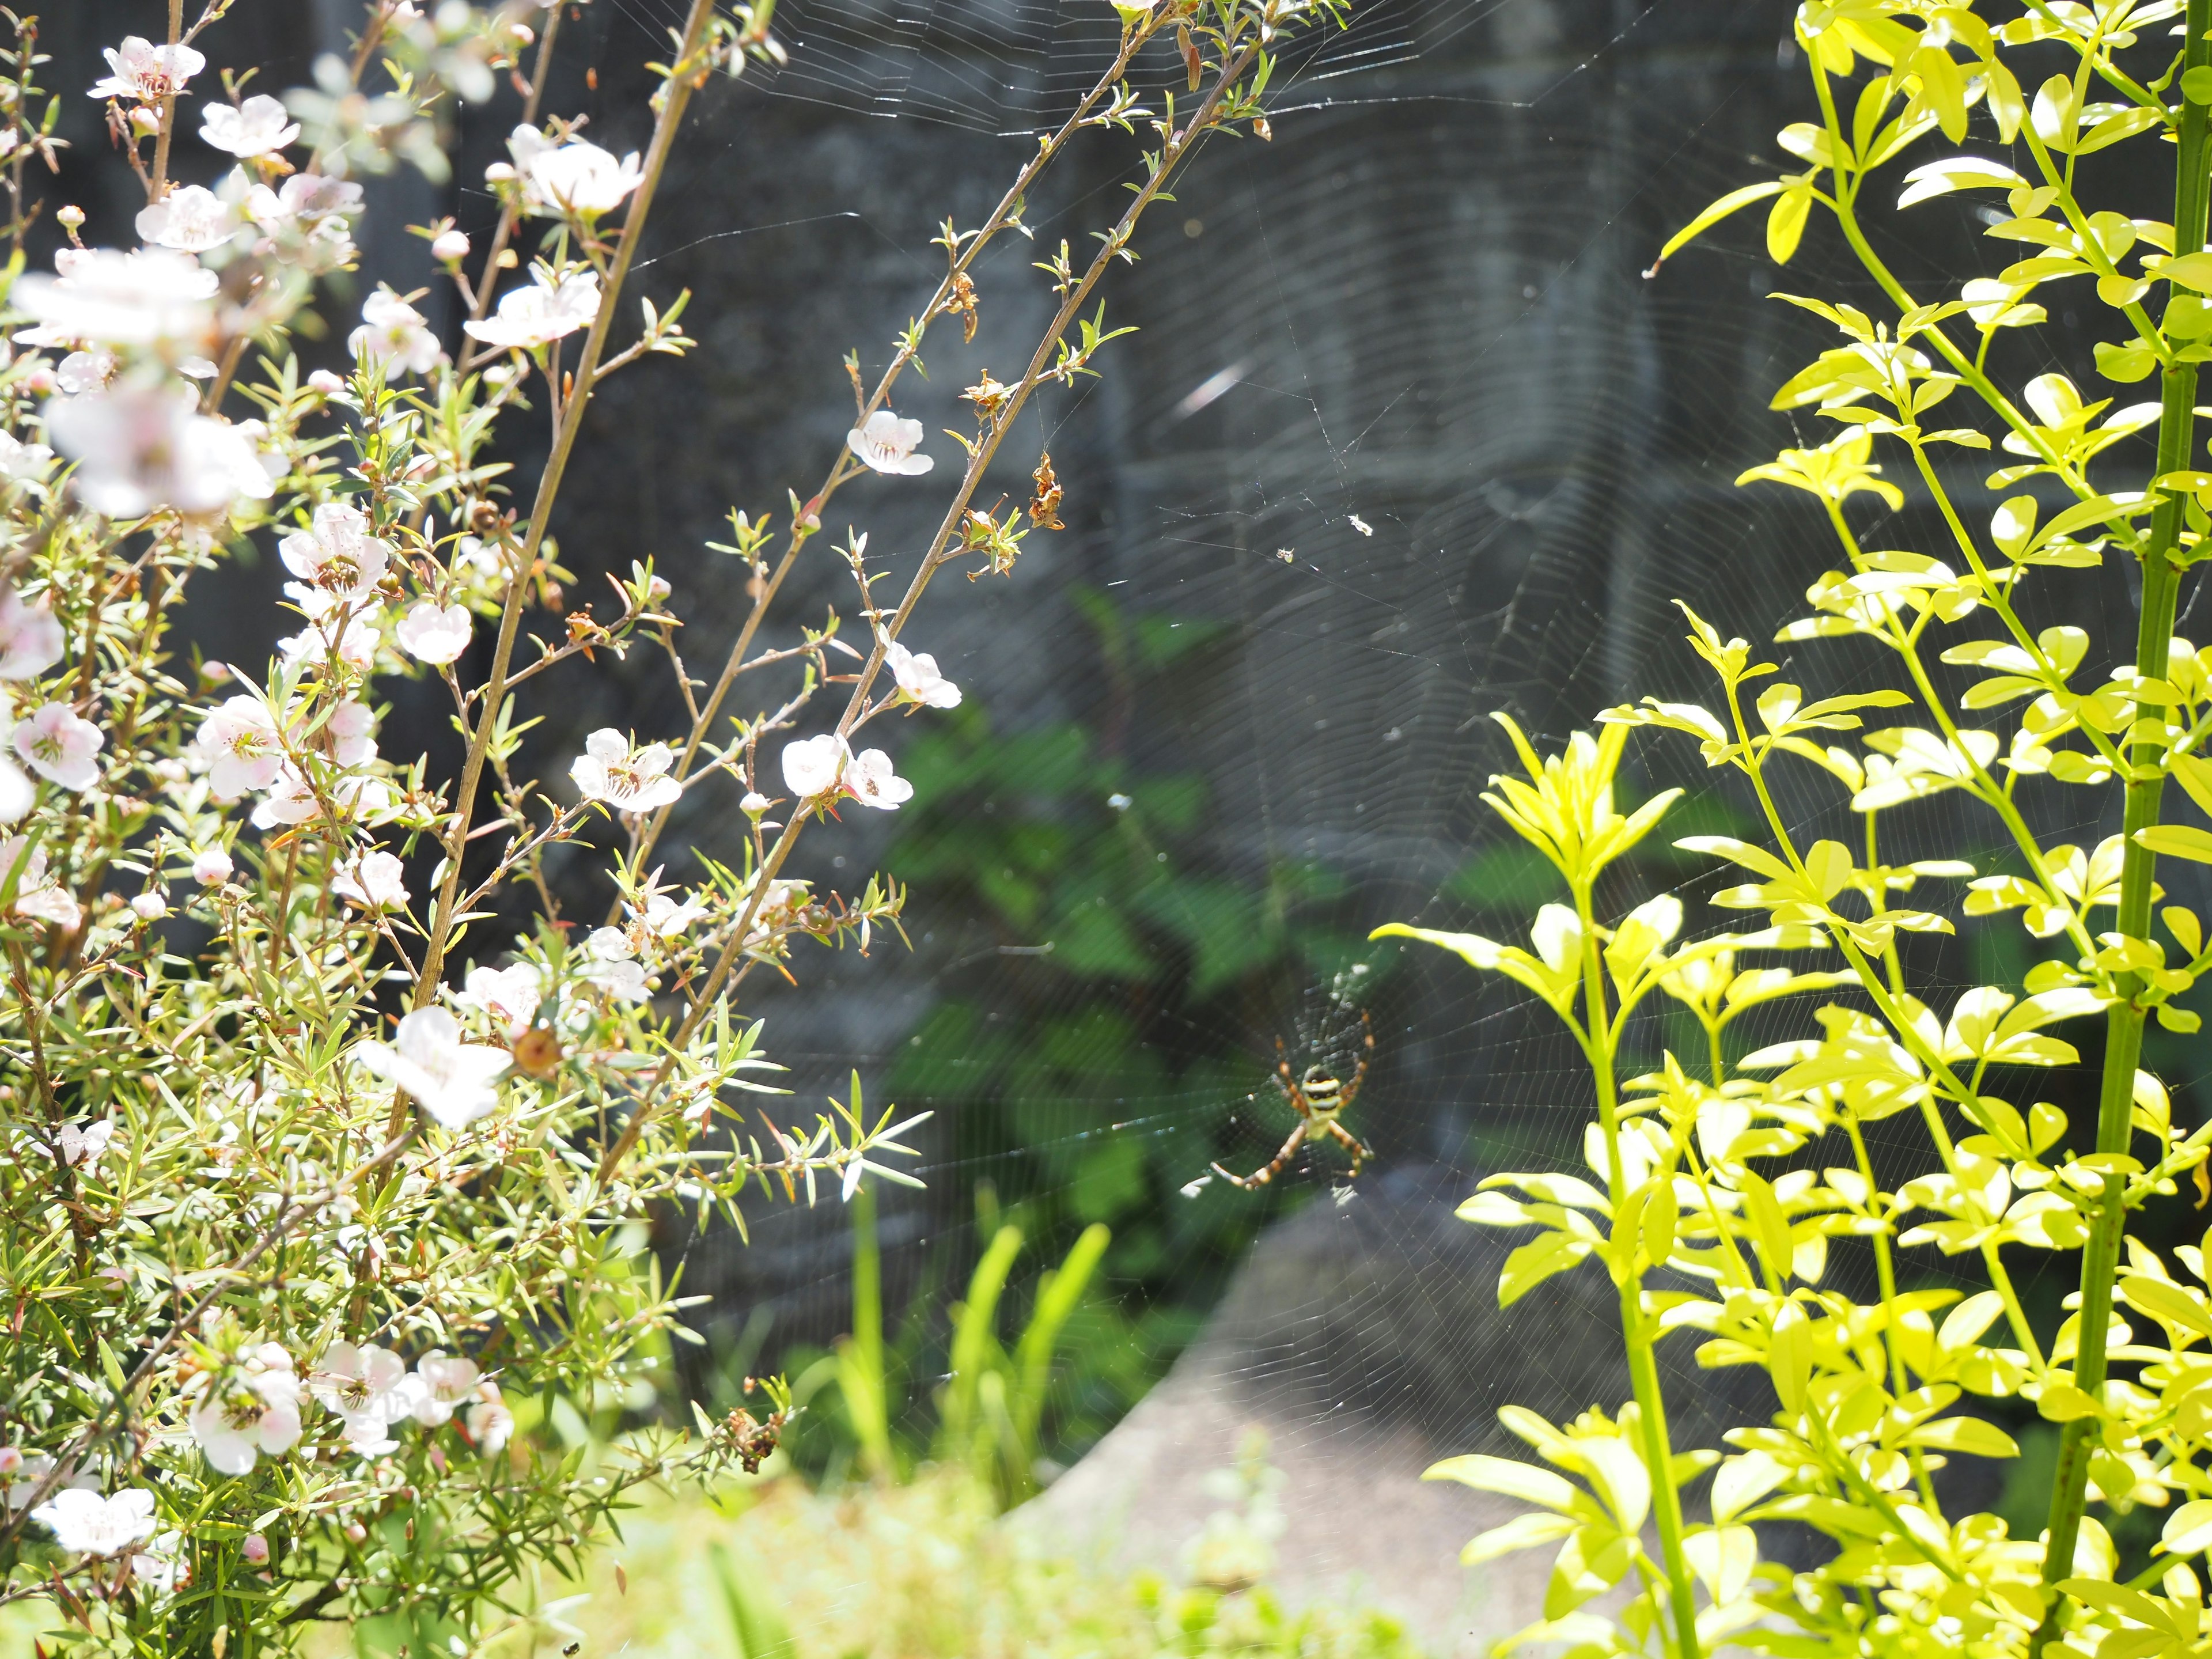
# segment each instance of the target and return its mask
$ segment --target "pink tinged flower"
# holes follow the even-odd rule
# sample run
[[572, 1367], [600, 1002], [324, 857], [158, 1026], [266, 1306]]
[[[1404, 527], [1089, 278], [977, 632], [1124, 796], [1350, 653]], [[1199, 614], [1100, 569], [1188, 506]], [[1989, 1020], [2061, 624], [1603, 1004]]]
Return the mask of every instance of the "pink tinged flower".
[[140, 236], [149, 243], [188, 253], [204, 252], [224, 244], [238, 228], [241, 219], [237, 210], [204, 186], [189, 185], [174, 188], [166, 197], [140, 210], [134, 222]]
[[460, 1000], [466, 1005], [481, 1009], [491, 1018], [494, 1026], [510, 1040], [518, 1037], [534, 1023], [542, 999], [542, 975], [536, 964], [523, 961], [504, 969], [476, 967], [467, 975]]
[[882, 750], [872, 749], [860, 751], [845, 769], [844, 786], [858, 804], [879, 810], [895, 810], [914, 794], [912, 783], [896, 775], [890, 758]]
[[400, 648], [416, 660], [441, 666], [458, 660], [466, 651], [472, 637], [473, 622], [470, 611], [461, 605], [439, 605], [426, 599], [413, 605], [395, 627], [395, 639]]
[[356, 358], [366, 356], [380, 364], [387, 375], [404, 371], [419, 375], [431, 371], [444, 356], [443, 349], [421, 313], [386, 287], [380, 287], [362, 304], [362, 325], [349, 336], [349, 349]]
[[58, 1547], [67, 1552], [99, 1556], [112, 1556], [151, 1537], [155, 1529], [155, 1498], [150, 1491], [131, 1488], [106, 1498], [94, 1491], [73, 1488], [59, 1492], [30, 1514], [51, 1530]]
[[185, 45], [156, 45], [142, 36], [125, 37], [120, 47], [103, 50], [111, 74], [91, 88], [88, 94], [97, 99], [109, 99], [153, 105], [181, 90], [191, 76], [205, 69], [206, 60], [202, 53]]
[[59, 1164], [90, 1173], [112, 1141], [116, 1126], [111, 1120], [98, 1120], [83, 1126], [65, 1123], [57, 1133], [54, 1152]]
[[276, 783], [285, 766], [283, 745], [272, 714], [258, 699], [243, 695], [230, 697], [207, 715], [198, 732], [198, 744], [211, 761], [210, 787], [217, 800], [228, 802], [250, 792], [263, 790]]
[[159, 891], [146, 891], [135, 896], [129, 901], [129, 908], [140, 921], [149, 923], [161, 921], [170, 913], [166, 897]]
[[891, 670], [901, 697], [915, 704], [940, 708], [951, 708], [959, 705], [963, 696], [958, 686], [942, 675], [933, 657], [927, 653], [915, 653], [894, 641], [884, 646], [884, 664]]
[[629, 741], [612, 728], [601, 728], [586, 739], [586, 752], [572, 764], [571, 777], [586, 799], [602, 801], [617, 811], [637, 812], [655, 810], [678, 799], [684, 787], [667, 773], [675, 758], [672, 750], [658, 742], [634, 752]]
[[404, 866], [399, 859], [388, 852], [373, 851], [362, 854], [331, 881], [331, 890], [372, 910], [404, 908], [410, 896], [404, 883]]
[[863, 426], [848, 433], [848, 441], [852, 452], [871, 469], [891, 475], [916, 476], [928, 472], [933, 466], [933, 458], [915, 453], [925, 434], [921, 421], [899, 417], [889, 410], [878, 410], [870, 416]]
[[529, 350], [542, 347], [592, 324], [599, 313], [601, 299], [597, 273], [589, 271], [573, 273], [556, 279], [546, 266], [533, 267], [532, 285], [510, 290], [501, 300], [494, 317], [463, 325], [466, 334], [496, 348]]
[[389, 567], [389, 544], [370, 534], [370, 520], [358, 510], [342, 503], [327, 503], [316, 508], [309, 528], [288, 534], [278, 542], [278, 551], [286, 568], [303, 580], [341, 600], [361, 600], [371, 596]]
[[332, 711], [323, 729], [333, 762], [342, 768], [357, 768], [374, 760], [378, 753], [374, 712], [363, 702], [349, 699]]
[[649, 994], [644, 967], [634, 958], [635, 947], [623, 929], [603, 927], [595, 930], [587, 940], [581, 971], [584, 978], [620, 1000], [643, 1001]]
[[113, 345], [151, 346], [167, 341], [198, 341], [211, 334], [219, 277], [189, 254], [172, 249], [156, 248], [125, 252], [112, 249], [64, 250], [73, 259], [57, 255], [57, 276], [31, 274], [20, 279], [9, 295], [12, 307], [30, 316], [39, 326], [17, 333], [17, 340], [35, 345], [87, 342]]
[[[4, 1491], [9, 1513], [19, 1512], [28, 1504], [33, 1492], [55, 1466], [52, 1457], [40, 1452], [23, 1453], [18, 1447], [0, 1447], [0, 1489]], [[83, 1486], [92, 1479], [82, 1471], [70, 1486]]]
[[309, 375], [307, 384], [314, 390], [327, 398], [341, 394], [347, 390], [348, 383], [344, 378], [327, 369], [317, 369]]
[[27, 605], [12, 586], [0, 586], [0, 680], [22, 680], [34, 678], [60, 660], [65, 646], [62, 627], [44, 600]]
[[811, 800], [836, 793], [851, 755], [845, 740], [836, 733], [824, 733], [787, 744], [781, 753], [781, 766], [787, 789], [802, 800]]
[[200, 137], [206, 144], [241, 159], [251, 159], [280, 150], [297, 140], [302, 129], [296, 124], [289, 123], [284, 106], [275, 97], [255, 94], [236, 107], [221, 104], [210, 104], [201, 117]]
[[258, 1565], [265, 1563], [270, 1558], [270, 1547], [264, 1535], [257, 1532], [248, 1534], [240, 1542], [240, 1557], [250, 1565]]
[[166, 506], [190, 515], [222, 511], [240, 495], [266, 500], [275, 487], [248, 433], [228, 422], [193, 412], [192, 395], [155, 387], [123, 386], [51, 403], [46, 410], [49, 433], [62, 453], [81, 462], [70, 486], [85, 507], [112, 518], [132, 518]]
[[82, 916], [75, 898], [50, 875], [44, 848], [30, 845], [25, 837], [16, 836], [0, 841], [0, 891], [11, 878], [15, 884], [13, 902], [4, 908], [4, 913], [24, 918], [52, 922], [65, 928], [76, 928]]
[[639, 156], [635, 151], [618, 161], [611, 152], [587, 142], [574, 141], [556, 147], [543, 145], [543, 140], [524, 160], [518, 155], [518, 173], [524, 184], [526, 202], [536, 211], [573, 212], [591, 216], [612, 210], [636, 190], [643, 179]]
[[71, 397], [106, 387], [118, 371], [119, 361], [113, 352], [103, 347], [71, 352], [64, 356], [54, 370], [54, 385], [63, 394]]
[[104, 733], [98, 726], [76, 715], [65, 703], [44, 704], [15, 726], [11, 742], [15, 753], [37, 773], [65, 788], [82, 792], [96, 783], [100, 773], [95, 758], [104, 744]]
[[398, 1085], [444, 1127], [457, 1129], [493, 1110], [499, 1098], [493, 1083], [510, 1067], [511, 1056], [502, 1049], [463, 1042], [460, 1027], [451, 1012], [435, 1006], [416, 1010], [400, 1021], [392, 1045], [371, 1041], [357, 1049], [362, 1066], [375, 1076]]
[[707, 908], [693, 900], [682, 900], [672, 894], [654, 893], [646, 905], [641, 917], [647, 928], [659, 939], [667, 939], [681, 937], [690, 927], [708, 915]]
[[495, 1383], [487, 1381], [479, 1384], [477, 1400], [467, 1408], [465, 1419], [468, 1433], [479, 1449], [488, 1455], [495, 1455], [506, 1448], [515, 1425]]
[[413, 1396], [411, 1414], [416, 1421], [427, 1426], [437, 1426], [449, 1420], [455, 1410], [475, 1396], [480, 1382], [480, 1371], [475, 1362], [464, 1357], [451, 1357], [434, 1349], [417, 1361], [416, 1377], [420, 1383]]
[[286, 179], [281, 188], [273, 190], [264, 185], [254, 186], [246, 195], [246, 213], [261, 229], [273, 234], [295, 228], [313, 228], [324, 220], [357, 212], [364, 203], [362, 185], [351, 181], [301, 172]]
[[203, 849], [195, 854], [190, 870], [195, 882], [204, 887], [218, 886], [228, 880], [234, 871], [232, 857], [222, 848]]
[[0, 476], [15, 482], [35, 482], [43, 479], [51, 468], [55, 452], [45, 445], [23, 443], [9, 434], [0, 431]]
[[277, 780], [253, 810], [249, 820], [255, 828], [265, 830], [310, 822], [322, 814], [322, 805], [305, 776], [288, 763], [281, 768]]

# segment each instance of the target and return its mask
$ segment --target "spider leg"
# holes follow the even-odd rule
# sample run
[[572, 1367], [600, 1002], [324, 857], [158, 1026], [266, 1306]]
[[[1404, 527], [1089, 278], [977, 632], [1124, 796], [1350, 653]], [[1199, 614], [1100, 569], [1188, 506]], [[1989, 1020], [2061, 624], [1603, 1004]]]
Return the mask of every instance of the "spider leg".
[[1308, 1126], [1304, 1119], [1293, 1128], [1279, 1152], [1272, 1162], [1249, 1176], [1240, 1177], [1231, 1173], [1217, 1162], [1212, 1164], [1212, 1170], [1230, 1183], [1245, 1190], [1256, 1190], [1271, 1182], [1286, 1164], [1307, 1136]]
[[1325, 1126], [1330, 1133], [1352, 1153], [1352, 1164], [1347, 1179], [1356, 1179], [1367, 1158], [1371, 1155], [1371, 1150], [1348, 1131], [1338, 1121], [1332, 1119]]

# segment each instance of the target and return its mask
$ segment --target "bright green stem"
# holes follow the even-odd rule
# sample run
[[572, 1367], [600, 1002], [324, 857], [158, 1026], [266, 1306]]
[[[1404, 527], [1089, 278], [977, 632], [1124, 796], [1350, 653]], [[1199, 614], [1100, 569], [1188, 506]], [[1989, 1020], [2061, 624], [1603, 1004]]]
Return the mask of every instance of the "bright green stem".
[[[1631, 1255], [1624, 1262], [1619, 1278], [1621, 1322], [1632, 1394], [1638, 1406], [1653, 1497], [1654, 1513], [1675, 1630], [1675, 1659], [1701, 1659], [1691, 1576], [1683, 1548], [1684, 1524], [1679, 1490], [1673, 1477], [1671, 1445], [1654, 1352], [1657, 1331], [1648, 1328], [1642, 1304], [1642, 1285]], [[1583, 939], [1583, 988], [1589, 1034], [1588, 1049], [1597, 1091], [1601, 1125], [1607, 1148], [1608, 1183], [1616, 1212], [1628, 1196], [1621, 1151], [1617, 1089], [1600, 945], [1587, 890], [1577, 893]]]
[[[2112, 1295], [2124, 1228], [2124, 1176], [2109, 1175], [2082, 1262], [2075, 1386], [2096, 1395], [2105, 1382]], [[2179, 585], [2179, 499], [2169, 492], [2156, 506], [2142, 558], [2142, 592], [2136, 672], [2152, 678], [2166, 676]], [[2156, 769], [2156, 741], [2142, 741], [2130, 751], [2136, 766], [2126, 786], [2124, 824], [2126, 839], [2117, 931], [2133, 938], [2148, 937], [2154, 858], [2133, 836], [2158, 822], [2163, 777]], [[2147, 1013], [2135, 975], [2119, 981], [2122, 1000], [2110, 1011], [2100, 1092], [2097, 1146], [2100, 1152], [2124, 1153], [2129, 1145], [2133, 1088]], [[2082, 1418], [2063, 1429], [2050, 1514], [2044, 1578], [2050, 1584], [2069, 1576], [2085, 1504], [2095, 1419]], [[2174, 219], [2178, 255], [2203, 248], [2207, 229], [2207, 107], [2185, 98], [2181, 104]], [[2196, 362], [2168, 366], [2161, 378], [2161, 411], [2155, 475], [2182, 470], [2190, 463], [2199, 375]], [[2184, 72], [2212, 63], [2212, 0], [2188, 0]], [[2030, 1650], [2038, 1656], [2057, 1634], [2063, 1599], [2054, 1595]]]

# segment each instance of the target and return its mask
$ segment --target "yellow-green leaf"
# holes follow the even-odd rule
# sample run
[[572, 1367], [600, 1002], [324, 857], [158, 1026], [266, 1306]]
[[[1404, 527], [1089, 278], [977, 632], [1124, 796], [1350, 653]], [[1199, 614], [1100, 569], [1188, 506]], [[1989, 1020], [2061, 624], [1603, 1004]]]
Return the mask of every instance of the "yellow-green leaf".
[[1664, 245], [1660, 255], [1661, 263], [1673, 256], [1677, 251], [1707, 229], [1750, 203], [1778, 194], [1788, 187], [1783, 181], [1777, 180], [1739, 188], [1720, 198], [1709, 205]]

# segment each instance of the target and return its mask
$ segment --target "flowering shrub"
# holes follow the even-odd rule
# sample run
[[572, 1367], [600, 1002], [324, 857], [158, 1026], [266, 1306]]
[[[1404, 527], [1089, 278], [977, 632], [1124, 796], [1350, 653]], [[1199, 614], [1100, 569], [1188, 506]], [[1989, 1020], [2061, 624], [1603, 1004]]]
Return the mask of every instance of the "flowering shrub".
[[[854, 739], [885, 714], [957, 706], [960, 690], [899, 637], [933, 574], [954, 560], [1009, 569], [1060, 494], [1042, 459], [1030, 523], [972, 505], [981, 477], [1038, 386], [1073, 385], [1111, 334], [1082, 308], [1176, 171], [1209, 133], [1258, 130], [1275, 38], [1317, 10], [1299, 0], [1123, 2], [1111, 62], [977, 228], [945, 230], [946, 272], [858, 404], [850, 445], [784, 521], [732, 514], [753, 604], [712, 681], [690, 679], [676, 647], [677, 598], [647, 564], [610, 573], [616, 615], [551, 611], [562, 571], [549, 531], [594, 388], [648, 355], [683, 356], [685, 303], [627, 295], [635, 255], [691, 98], [714, 75], [780, 55], [769, 10], [691, 0], [658, 76], [648, 147], [618, 158], [539, 109], [564, 9], [372, 0], [354, 52], [279, 99], [211, 69], [227, 0], [158, 41], [123, 40], [96, 86], [118, 155], [145, 187], [133, 247], [34, 189], [53, 152], [52, 94], [40, 87], [35, 21], [15, 25], [0, 140], [14, 211], [0, 469], [0, 659], [9, 738], [0, 764], [0, 1060], [9, 1110], [0, 1237], [13, 1309], [0, 1413], [0, 1601], [48, 1596], [70, 1640], [120, 1653], [282, 1651], [312, 1622], [378, 1615], [420, 1651], [471, 1652], [518, 1620], [507, 1589], [533, 1559], [573, 1556], [641, 1482], [758, 1462], [778, 1414], [631, 1435], [589, 1466], [526, 1431], [558, 1409], [635, 1397], [680, 1308], [645, 1252], [645, 1218], [658, 1206], [738, 1214], [749, 1185], [789, 1198], [884, 1176], [908, 1127], [851, 1099], [807, 1127], [717, 1128], [775, 1068], [737, 996], [753, 969], [896, 923], [903, 895], [884, 881], [842, 896], [780, 874], [799, 835], [847, 801], [893, 811], [913, 793], [886, 750]], [[927, 475], [922, 429], [889, 402], [934, 320], [976, 315], [975, 258], [1010, 229], [1043, 168], [1100, 129], [1148, 134], [1128, 201], [1091, 258], [1042, 261], [1059, 307], [1023, 376], [981, 398], [957, 483], [894, 606], [876, 598], [894, 568], [848, 534], [859, 629], [832, 614], [769, 650], [760, 636], [781, 588], [841, 487], [864, 474]], [[380, 289], [345, 338], [351, 373], [304, 372], [291, 346], [325, 275], [351, 266], [362, 175], [405, 163], [444, 176], [440, 134], [453, 99], [486, 100], [503, 73], [528, 88], [486, 246], [448, 222], [419, 227], [465, 312], [455, 338], [434, 334], [412, 296]], [[636, 648], [667, 656], [692, 718], [678, 733], [595, 732], [553, 782], [526, 775], [525, 688]], [[185, 662], [167, 635], [196, 575], [253, 541], [274, 544], [290, 617], [265, 662]], [[673, 807], [696, 790], [728, 793], [738, 829], [685, 886], [656, 853]], [[422, 757], [428, 733], [387, 722], [379, 688], [404, 675], [441, 686], [465, 745], [450, 770]], [[562, 843], [604, 848], [611, 902], [597, 927], [564, 918], [544, 861]], [[552, 420], [550, 455], [527, 489], [494, 456], [504, 423], [540, 411]], [[1148, 51], [1172, 66], [1185, 101], [1146, 101], [1128, 76]], [[228, 167], [212, 187], [174, 182], [172, 161], [197, 141]], [[67, 235], [50, 272], [25, 270], [25, 235], [44, 217]], [[774, 688], [744, 714], [732, 699], [745, 673]]]
[[[2212, 1128], [2177, 1126], [2164, 1084], [2140, 1065], [2146, 1022], [2191, 1034], [2200, 1017], [2176, 1001], [2212, 966], [2200, 917], [2159, 898], [2159, 858], [2212, 862], [2212, 834], [2174, 820], [2177, 796], [2212, 809], [2212, 655], [2174, 634], [2181, 573], [2212, 551], [2212, 473], [2194, 469], [2200, 367], [2212, 349], [2212, 252], [2206, 252], [2212, 7], [2206, 0], [2030, 0], [1992, 20], [1969, 5], [1808, 1], [1796, 15], [1820, 116], [1778, 136], [1805, 170], [1723, 197], [1666, 250], [1763, 199], [1770, 257], [1786, 264], [1819, 206], [1887, 299], [1881, 313], [1787, 295], [1843, 337], [1774, 397], [1836, 422], [1837, 434], [1745, 473], [1816, 497], [1842, 555], [1778, 640], [1872, 646], [1891, 683], [1841, 696], [1811, 696], [1687, 610], [1691, 646], [1719, 683], [1720, 707], [1645, 699], [1546, 757], [1507, 724], [1525, 770], [1485, 799], [1557, 869], [1568, 898], [1538, 913], [1528, 947], [1401, 927], [1528, 988], [1566, 1023], [1594, 1071], [1598, 1113], [1584, 1142], [1596, 1184], [1565, 1173], [1498, 1176], [1461, 1211], [1473, 1223], [1540, 1230], [1506, 1264], [1501, 1302], [1592, 1260], [1617, 1284], [1635, 1400], [1556, 1426], [1521, 1411], [1504, 1419], [1553, 1468], [1468, 1456], [1431, 1471], [1538, 1506], [1468, 1546], [1468, 1559], [1558, 1544], [1544, 1623], [1522, 1635], [1587, 1653], [1697, 1654], [1725, 1643], [1785, 1653], [2151, 1656], [2195, 1650], [2206, 1628], [2201, 1557], [2212, 1541], [2212, 1298], [2199, 1246], [2160, 1252], [2130, 1219], [2203, 1172]], [[1766, 927], [1682, 941], [1683, 903], [1662, 893], [1615, 915], [1602, 872], [1661, 823], [1676, 793], [1617, 805], [1616, 769], [1632, 727], [1689, 734], [1709, 766], [1741, 774], [1764, 818], [1765, 841], [1699, 836], [1676, 843], [1736, 867], [1717, 905], [1766, 915]], [[1915, 295], [1884, 261], [1864, 210], [1878, 171], [1939, 135], [1953, 148], [1975, 132], [2013, 157], [1948, 152], [1905, 173], [1899, 210], [1961, 190], [1998, 192], [1987, 234], [2028, 256], [1942, 294]], [[1948, 1514], [1931, 1476], [1948, 1456], [2011, 1457], [2014, 1443], [1967, 1401], [2020, 1398], [2061, 1431], [2045, 1532], [2015, 1540], [1997, 1516]], [[1672, 1445], [1653, 1345], [1678, 1331], [1702, 1332], [1701, 1364], [1763, 1366], [1781, 1409], [1717, 1449]], [[1977, 986], [1938, 1007], [1905, 935], [1953, 933], [1962, 921], [2047, 948], [2016, 984]], [[1886, 817], [1939, 794], [1989, 812], [2007, 849], [1994, 862], [1884, 857]], [[2141, 569], [2140, 631], [2099, 682], [2066, 572], [2113, 560]], [[2094, 348], [2096, 375], [2121, 386], [2156, 377], [2154, 401], [2085, 397], [2044, 337], [2045, 289], [2059, 289], [2119, 336]], [[1632, 1079], [1617, 1070], [1632, 1019], [1662, 997], [1680, 1005], [1703, 1047]], [[2055, 1330], [2030, 1319], [2007, 1266], [2025, 1253], [2079, 1253], [2078, 1291]], [[1788, 768], [1837, 787], [1859, 823], [1850, 841], [1803, 836], [1775, 804]], [[1917, 1115], [1930, 1162], [1893, 1190], [1869, 1156], [1866, 1125]], [[1729, 1025], [1778, 998], [1832, 999], [1792, 1039], [1741, 1053]], [[1759, 1558], [1755, 1522], [1802, 1522], [1833, 1541], [1829, 1560], [1795, 1575]], [[2059, 1030], [2100, 1044], [2094, 1121], [2036, 1097], [2085, 1056]], [[1911, 480], [1937, 546], [1868, 546], [1869, 507], [1903, 507]], [[2148, 1561], [2124, 1563], [2092, 1504], [2163, 1516]], [[2098, 207], [2090, 190], [2169, 179], [2171, 222]], [[2090, 848], [2039, 837], [2026, 810], [2051, 798], [2066, 822], [2117, 821], [2120, 830]], [[1980, 1291], [1899, 1288], [1913, 1253], [1934, 1250], [1986, 1282]], [[1864, 1240], [1879, 1296], [1856, 1302], [1828, 1275], [1833, 1242]], [[1954, 470], [1994, 440], [2008, 459], [1987, 480], [1996, 508], [1979, 524]], [[1680, 1490], [1709, 1469], [1708, 1522], [1686, 1518]], [[1802, 972], [1769, 954], [1819, 950], [1836, 966]], [[1617, 1620], [1584, 1604], [1632, 1578]], [[1867, 710], [1896, 710], [1910, 724], [1866, 730]]]

